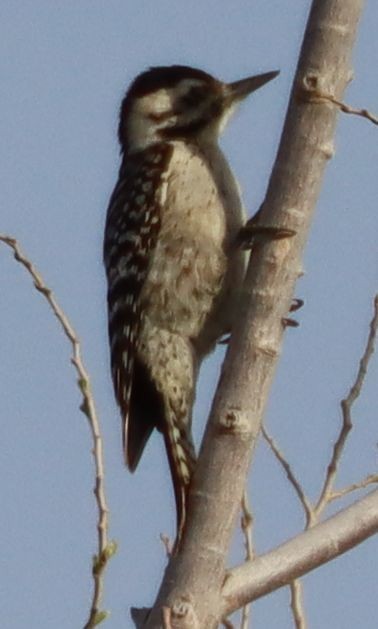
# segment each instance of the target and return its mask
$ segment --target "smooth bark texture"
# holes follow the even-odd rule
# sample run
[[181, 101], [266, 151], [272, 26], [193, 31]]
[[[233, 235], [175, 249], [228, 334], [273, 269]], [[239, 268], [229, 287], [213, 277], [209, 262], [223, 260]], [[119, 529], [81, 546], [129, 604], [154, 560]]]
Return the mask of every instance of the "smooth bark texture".
[[269, 593], [316, 568], [320, 565], [335, 558], [362, 542], [370, 536], [378, 532], [378, 490], [375, 490], [351, 506], [325, 521], [299, 535], [266, 554], [235, 568], [228, 573], [222, 592], [223, 615], [227, 615], [249, 602]]
[[166, 625], [174, 628], [216, 628], [224, 609], [221, 592], [225, 577], [225, 560], [240, 504], [249, 465], [260, 427], [275, 368], [280, 354], [283, 332], [282, 320], [288, 312], [296, 281], [301, 272], [301, 255], [308, 233], [326, 162], [333, 154], [333, 140], [337, 110], [332, 104], [309, 102], [307, 89], [321, 91], [340, 99], [344, 89], [351, 77], [350, 57], [363, 0], [314, 0], [307, 27], [278, 154], [271, 177], [262, 215], [262, 223], [296, 230], [296, 237], [257, 244], [252, 254], [241, 301], [240, 320], [233, 332], [203, 443], [191, 490], [188, 520], [179, 554], [170, 561], [155, 605], [144, 626], [150, 628], [162, 627], [162, 607], [169, 608], [169, 625], [165, 609]]

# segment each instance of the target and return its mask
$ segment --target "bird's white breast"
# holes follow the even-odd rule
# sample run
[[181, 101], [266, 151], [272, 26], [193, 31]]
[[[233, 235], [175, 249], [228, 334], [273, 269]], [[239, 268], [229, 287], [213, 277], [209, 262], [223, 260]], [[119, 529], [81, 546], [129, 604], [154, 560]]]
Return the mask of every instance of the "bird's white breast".
[[141, 297], [149, 302], [143, 304], [143, 310], [148, 311], [149, 324], [166, 329], [195, 340], [200, 335], [203, 340], [201, 352], [206, 353], [228, 326], [236, 288], [240, 285], [244, 272], [244, 254], [232, 246], [237, 233], [244, 221], [244, 215], [237, 184], [219, 147], [213, 144], [203, 147], [176, 141], [161, 198], [161, 228], [151, 267]]

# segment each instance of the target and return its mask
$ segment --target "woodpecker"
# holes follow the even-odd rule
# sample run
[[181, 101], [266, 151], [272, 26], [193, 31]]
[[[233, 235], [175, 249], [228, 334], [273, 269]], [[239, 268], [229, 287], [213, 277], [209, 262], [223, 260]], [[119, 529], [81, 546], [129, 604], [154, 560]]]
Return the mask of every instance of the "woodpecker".
[[276, 76], [279, 72], [270, 72], [229, 83], [221, 82], [204, 71], [185, 66], [153, 67], [136, 77], [124, 97], [121, 107], [118, 133], [122, 159], [117, 183], [109, 203], [104, 240], [104, 260], [108, 283], [108, 305], [111, 366], [115, 394], [122, 415], [124, 457], [129, 470], [134, 471], [154, 427], [163, 435], [174, 487], [177, 511], [177, 539], [181, 538], [186, 516], [188, 490], [196, 459], [191, 433], [192, 411], [197, 377], [202, 359], [213, 350], [220, 337], [231, 330], [237, 308], [239, 292], [245, 271], [245, 251], [235, 243], [246, 218], [238, 185], [218, 144], [219, 137], [233, 111], [240, 101]]

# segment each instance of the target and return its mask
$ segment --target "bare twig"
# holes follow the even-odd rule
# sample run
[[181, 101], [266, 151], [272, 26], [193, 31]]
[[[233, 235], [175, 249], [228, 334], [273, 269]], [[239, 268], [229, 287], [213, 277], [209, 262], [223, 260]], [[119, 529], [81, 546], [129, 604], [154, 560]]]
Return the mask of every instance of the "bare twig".
[[352, 484], [348, 486], [337, 491], [334, 491], [329, 494], [328, 501], [329, 502], [337, 500], [354, 491], [364, 488], [368, 487], [369, 485], [378, 483], [378, 474], [370, 474], [364, 479], [358, 482]]
[[254, 552], [252, 534], [253, 516], [249, 504], [248, 497], [246, 489], [243, 494], [241, 505], [242, 510], [241, 527], [245, 537], [246, 559], [248, 560], [252, 560], [254, 556]]
[[[350, 431], [352, 427], [351, 410], [353, 404], [360, 394], [370, 359], [373, 353], [378, 325], [378, 294], [374, 300], [374, 314], [370, 326], [370, 331], [364, 352], [361, 359], [356, 379], [347, 396], [341, 403], [343, 420], [339, 435], [334, 446], [332, 458], [327, 470], [326, 477], [315, 509], [305, 494], [301, 485], [295, 476], [290, 465], [272, 438], [262, 426], [262, 434], [275, 456], [286, 472], [289, 481], [292, 485], [302, 505], [306, 515], [306, 530], [316, 524], [323, 510], [330, 502], [340, 498], [354, 491], [378, 482], [378, 475], [374, 474], [369, 475], [363, 480], [337, 491], [332, 490], [337, 473], [339, 463]], [[305, 629], [306, 623], [302, 605], [302, 585], [297, 579], [290, 583], [291, 595], [291, 607], [296, 628]]]
[[[338, 467], [348, 435], [352, 427], [351, 410], [353, 404], [360, 394], [370, 359], [374, 350], [375, 341], [378, 325], [378, 294], [374, 299], [374, 314], [370, 326], [370, 331], [364, 352], [361, 359], [356, 379], [347, 396], [341, 403], [343, 420], [338, 438], [335, 443], [332, 457], [318, 502], [314, 509], [304, 492], [301, 485], [295, 476], [290, 465], [266, 429], [262, 426], [262, 434], [277, 459], [284, 469], [290, 482], [294, 488], [306, 514], [306, 530], [316, 524], [324, 508], [331, 502], [357, 490], [378, 482], [378, 474], [371, 474], [362, 480], [337, 491], [332, 490], [337, 473]], [[297, 579], [290, 583], [291, 595], [291, 607], [296, 628], [305, 629], [306, 621], [302, 606], [302, 585]]]
[[[306, 521], [305, 529], [307, 529], [312, 525], [314, 518], [313, 506], [307, 497], [300, 483], [294, 474], [289, 463], [273, 439], [268, 433], [263, 424], [262, 431], [263, 437], [268, 444], [274, 455], [285, 471], [288, 479], [295, 491], [305, 513]], [[291, 603], [292, 614], [296, 629], [306, 629], [306, 621], [303, 608], [302, 595], [302, 585], [299, 579], [295, 579], [290, 583]]]
[[334, 445], [332, 457], [327, 469], [326, 475], [319, 499], [315, 507], [316, 516], [320, 514], [331, 500], [332, 490], [341, 456], [343, 452], [348, 435], [352, 427], [351, 409], [355, 401], [359, 396], [365, 379], [369, 362], [374, 351], [375, 342], [378, 325], [378, 294], [374, 299], [374, 313], [370, 325], [370, 330], [364, 352], [360, 361], [356, 378], [351, 388], [347, 397], [341, 401], [342, 417], [342, 425], [337, 439]]
[[373, 114], [364, 108], [355, 108], [344, 103], [333, 96], [324, 92], [311, 82], [308, 82], [302, 86], [300, 96], [309, 102], [318, 103], [322, 103], [327, 102], [331, 103], [340, 109], [343, 113], [355, 115], [365, 118], [374, 124], [378, 126], [378, 117]]
[[296, 629], [306, 629], [307, 625], [306, 619], [304, 614], [302, 596], [302, 582], [298, 579], [294, 579], [290, 584], [291, 600], [291, 604], [290, 602], [293, 617]]
[[374, 351], [376, 335], [377, 335], [378, 323], [378, 294], [375, 295], [373, 304], [374, 312], [370, 325], [370, 330], [365, 350], [360, 361], [359, 368], [356, 379], [350, 390], [346, 399], [341, 402], [343, 413], [346, 414], [350, 418], [351, 407], [360, 394], [368, 368], [369, 362]]
[[364, 118], [372, 122], [373, 124], [378, 125], [378, 117], [374, 115], [364, 108], [360, 109], [358, 108], [354, 108], [340, 101], [329, 95], [327, 95], [326, 99], [334, 104], [339, 107], [340, 110], [345, 113], [350, 114], [356, 115]]
[[74, 366], [78, 376], [77, 384], [82, 395], [82, 403], [79, 409], [87, 416], [93, 440], [93, 452], [96, 474], [94, 492], [96, 499], [98, 514], [97, 528], [98, 532], [98, 551], [93, 561], [93, 570], [94, 588], [89, 617], [83, 629], [90, 629], [106, 618], [108, 613], [99, 609], [103, 592], [103, 574], [107, 563], [116, 550], [115, 542], [108, 542], [108, 509], [106, 501], [104, 485], [104, 466], [102, 442], [101, 434], [93, 397], [91, 390], [89, 375], [82, 361], [80, 344], [77, 335], [67, 317], [55, 298], [52, 292], [45, 283], [42, 277], [30, 260], [25, 256], [16, 239], [0, 233], [0, 241], [12, 249], [16, 260], [25, 268], [32, 278], [36, 289], [44, 296], [54, 314], [58, 320], [64, 333], [70, 342], [72, 349], [71, 361]]
[[160, 535], [160, 539], [165, 549], [166, 555], [168, 559], [171, 557], [172, 553], [173, 545], [169, 537], [169, 536], [166, 535], [162, 533]]
[[[241, 505], [242, 510], [241, 527], [245, 538], [246, 560], [252, 560], [254, 557], [254, 552], [252, 535], [253, 517], [249, 505], [247, 491], [245, 490], [243, 494]], [[241, 620], [240, 629], [248, 629], [250, 616], [250, 604], [243, 606]]]
[[249, 562], [245, 562], [229, 571], [222, 590], [222, 611], [224, 615], [228, 615], [238, 609], [247, 602], [255, 600], [291, 582], [295, 579], [331, 560], [361, 543], [370, 536], [378, 532], [378, 490], [375, 490], [330, 518], [318, 524], [298, 535], [271, 551]]
[[310, 525], [313, 520], [313, 508], [302, 487], [292, 470], [290, 465], [277, 445], [274, 440], [269, 434], [264, 426], [262, 426], [262, 434], [266, 442], [267, 442], [273, 453], [285, 471], [289, 481], [293, 487], [304, 510], [306, 518], [306, 528]]

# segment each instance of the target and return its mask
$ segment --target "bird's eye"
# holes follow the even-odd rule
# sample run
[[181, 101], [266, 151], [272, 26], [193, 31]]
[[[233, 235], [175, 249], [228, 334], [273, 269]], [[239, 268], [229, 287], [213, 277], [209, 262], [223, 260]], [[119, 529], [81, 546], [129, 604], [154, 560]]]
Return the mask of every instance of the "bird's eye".
[[192, 87], [189, 91], [180, 98], [180, 103], [186, 107], [193, 107], [198, 104], [198, 102], [202, 99], [204, 95], [204, 91], [202, 87]]

